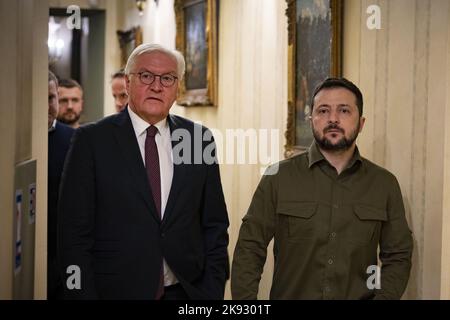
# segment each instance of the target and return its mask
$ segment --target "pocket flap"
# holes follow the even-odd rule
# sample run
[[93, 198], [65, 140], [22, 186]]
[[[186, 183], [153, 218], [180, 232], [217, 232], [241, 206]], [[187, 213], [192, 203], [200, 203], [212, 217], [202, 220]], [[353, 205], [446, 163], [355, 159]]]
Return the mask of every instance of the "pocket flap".
[[375, 207], [365, 205], [361, 205], [357, 204], [359, 205], [354, 205], [354, 211], [360, 220], [370, 220], [387, 221], [387, 214], [386, 210], [377, 208]]
[[317, 203], [313, 202], [283, 202], [278, 205], [277, 209], [277, 213], [280, 214], [304, 218], [309, 218], [313, 216], [315, 214], [317, 206]]

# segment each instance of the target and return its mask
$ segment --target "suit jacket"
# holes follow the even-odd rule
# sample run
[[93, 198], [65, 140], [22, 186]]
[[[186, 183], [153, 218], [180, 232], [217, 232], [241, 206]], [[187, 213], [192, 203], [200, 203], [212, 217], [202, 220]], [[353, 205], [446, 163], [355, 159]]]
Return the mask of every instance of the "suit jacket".
[[[162, 222], [158, 216], [137, 141], [127, 109], [120, 113], [106, 118], [97, 123], [77, 129], [62, 177], [59, 206], [61, 217], [58, 231], [59, 249], [62, 271], [66, 281], [64, 288], [66, 298], [97, 299], [154, 299], [158, 287], [161, 256], [164, 258], [191, 299], [223, 299], [225, 283], [229, 274], [229, 266], [227, 249], [228, 241], [227, 229], [229, 224], [217, 163], [208, 164], [202, 160], [200, 164], [190, 163], [174, 164], [173, 180], [164, 216]], [[168, 120], [171, 133], [178, 129], [194, 138], [194, 132], [204, 133], [207, 129], [181, 117], [169, 115]], [[173, 148], [183, 149], [190, 161], [194, 158], [194, 140], [188, 138], [173, 142]], [[215, 149], [212, 141], [200, 143], [200, 150]], [[74, 265], [80, 268], [81, 278], [77, 279], [77, 272], [67, 268]], [[78, 279], [82, 288], [70, 290], [67, 285], [76, 287]], [[178, 143], [184, 143], [187, 149], [179, 148]]]
[[47, 228], [48, 232], [48, 236], [47, 240], [48, 244], [47, 269], [47, 288], [48, 298], [52, 299], [56, 298], [58, 285], [60, 285], [59, 272], [57, 267], [56, 254], [57, 214], [57, 210], [58, 190], [62, 171], [66, 155], [69, 149], [71, 139], [75, 130], [68, 126], [57, 121], [56, 122], [55, 129], [49, 133], [48, 138], [48, 224]]

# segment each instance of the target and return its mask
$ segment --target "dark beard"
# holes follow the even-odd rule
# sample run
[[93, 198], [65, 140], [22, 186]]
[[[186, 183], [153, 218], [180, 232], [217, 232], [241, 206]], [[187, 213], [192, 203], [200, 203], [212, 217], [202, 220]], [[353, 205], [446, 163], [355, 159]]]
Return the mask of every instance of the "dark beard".
[[58, 121], [59, 121], [67, 125], [72, 125], [78, 122], [81, 116], [81, 114], [76, 114], [76, 113], [72, 111], [71, 113], [75, 116], [74, 117], [70, 119], [66, 118], [64, 114], [58, 117]]
[[327, 130], [334, 129], [338, 129], [343, 131], [344, 137], [340, 139], [337, 143], [333, 144], [329, 139], [325, 137], [325, 133], [322, 139], [320, 138], [319, 134], [314, 127], [312, 129], [315, 140], [321, 149], [327, 151], [346, 151], [352, 146], [356, 139], [358, 135], [360, 127], [359, 120], [358, 122], [357, 128], [351, 133], [349, 138], [346, 138], [343, 130], [336, 125], [332, 124], [328, 126], [324, 129], [324, 134]]

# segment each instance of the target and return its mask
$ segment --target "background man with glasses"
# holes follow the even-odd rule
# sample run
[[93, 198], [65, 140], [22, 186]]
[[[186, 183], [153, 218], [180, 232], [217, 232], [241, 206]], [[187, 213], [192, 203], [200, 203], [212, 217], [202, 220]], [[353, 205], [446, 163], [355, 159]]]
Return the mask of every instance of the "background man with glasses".
[[[64, 170], [60, 196], [59, 249], [62, 271], [65, 276], [65, 297], [70, 298], [105, 299], [223, 299], [225, 282], [228, 277], [228, 218], [217, 163], [203, 162], [194, 164], [194, 140], [190, 145], [193, 150], [183, 150], [190, 154], [191, 160], [180, 162], [173, 150], [181, 141], [171, 139], [171, 134], [179, 129], [190, 133], [192, 138], [196, 130], [203, 132], [209, 130], [186, 119], [168, 113], [176, 99], [178, 84], [184, 73], [185, 65], [183, 56], [179, 53], [154, 44], [145, 44], [136, 48], [129, 57], [125, 71], [129, 103], [126, 110], [104, 119], [97, 123], [80, 128], [75, 135]], [[79, 266], [80, 282], [77, 286], [77, 271], [66, 273], [69, 266]], [[201, 149], [202, 155], [206, 144]]]

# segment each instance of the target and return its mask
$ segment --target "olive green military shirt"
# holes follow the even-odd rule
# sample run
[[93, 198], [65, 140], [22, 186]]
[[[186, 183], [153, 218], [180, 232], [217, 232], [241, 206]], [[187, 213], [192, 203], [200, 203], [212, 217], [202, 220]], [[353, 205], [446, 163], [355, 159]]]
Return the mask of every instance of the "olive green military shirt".
[[[407, 224], [400, 188], [396, 178], [388, 171], [361, 157], [357, 148], [347, 168], [340, 174], [332, 167], [313, 143], [308, 152], [283, 161], [278, 164], [278, 174], [264, 175], [258, 186], [241, 227], [232, 265], [231, 288], [233, 299], [256, 299], [261, 275], [266, 258], [268, 243], [274, 238], [274, 272], [270, 299], [400, 299], [406, 287], [410, 273], [413, 244], [411, 232]], [[381, 263], [381, 273], [377, 270], [378, 256]]]

